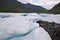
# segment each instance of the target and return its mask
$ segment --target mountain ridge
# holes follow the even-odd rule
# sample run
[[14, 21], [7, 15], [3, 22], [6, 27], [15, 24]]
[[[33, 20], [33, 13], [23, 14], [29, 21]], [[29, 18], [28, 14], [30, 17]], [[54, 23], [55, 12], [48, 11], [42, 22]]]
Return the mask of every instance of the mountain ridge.
[[[0, 3], [0, 12], [5, 12], [3, 11], [8, 12], [6, 11], [11, 12], [11, 11], [14, 12], [38, 12], [46, 10], [46, 9], [40, 6], [33, 5], [28, 3], [26, 4], [22, 4], [24, 3], [19, 2], [16, 0], [1, 0]], [[6, 10], [5, 11], [5, 9], [6, 9]]]
[[60, 3], [59, 3], [52, 8], [52, 9], [45, 11], [43, 12], [47, 13], [56, 14], [60, 14]]

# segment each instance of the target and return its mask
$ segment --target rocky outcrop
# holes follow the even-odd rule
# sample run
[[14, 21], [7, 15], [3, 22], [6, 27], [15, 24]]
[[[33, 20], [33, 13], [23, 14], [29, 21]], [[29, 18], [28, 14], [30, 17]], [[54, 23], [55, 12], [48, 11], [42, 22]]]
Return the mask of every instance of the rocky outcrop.
[[60, 24], [59, 24], [52, 22], [40, 21], [37, 22], [39, 23], [40, 27], [43, 27], [50, 35], [52, 39], [53, 40], [60, 40]]

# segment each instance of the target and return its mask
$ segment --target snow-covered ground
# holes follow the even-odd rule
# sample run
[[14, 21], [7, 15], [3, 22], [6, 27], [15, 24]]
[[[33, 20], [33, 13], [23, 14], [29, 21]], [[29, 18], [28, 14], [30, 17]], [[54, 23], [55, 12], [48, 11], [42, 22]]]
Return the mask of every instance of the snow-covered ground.
[[43, 28], [39, 27], [39, 24], [35, 22], [41, 20], [50, 22], [54, 22], [53, 21], [57, 23], [60, 23], [60, 19], [59, 21], [60, 17], [60, 13], [59, 15], [47, 14], [43, 14], [29, 13], [0, 13], [0, 40], [52, 40], [49, 35]]

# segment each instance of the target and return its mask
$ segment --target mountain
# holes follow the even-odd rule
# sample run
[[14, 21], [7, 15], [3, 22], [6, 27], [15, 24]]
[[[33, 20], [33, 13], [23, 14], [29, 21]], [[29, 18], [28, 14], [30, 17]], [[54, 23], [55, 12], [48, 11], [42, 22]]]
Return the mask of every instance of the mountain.
[[0, 0], [0, 11], [5, 12], [3, 11], [8, 12], [28, 12], [28, 10], [25, 10], [27, 9], [23, 6], [24, 5], [16, 0]]
[[40, 6], [33, 5], [33, 4], [28, 3], [23, 5], [25, 6], [25, 7], [32, 12], [40, 12], [46, 10], [46, 9]]
[[50, 11], [52, 11], [54, 13], [60, 13], [60, 3], [59, 3], [53, 7]]
[[60, 3], [59, 3], [52, 8], [53, 9], [54, 9], [57, 8], [55, 9], [60, 8]]
[[59, 14], [60, 14], [60, 3], [59, 3], [52, 8], [52, 9], [45, 11], [43, 12], [48, 13]]
[[29, 3], [25, 4], [22, 3], [17, 1], [18, 0], [0, 0], [0, 12], [38, 12], [46, 10], [46, 9], [40, 6], [33, 5]]

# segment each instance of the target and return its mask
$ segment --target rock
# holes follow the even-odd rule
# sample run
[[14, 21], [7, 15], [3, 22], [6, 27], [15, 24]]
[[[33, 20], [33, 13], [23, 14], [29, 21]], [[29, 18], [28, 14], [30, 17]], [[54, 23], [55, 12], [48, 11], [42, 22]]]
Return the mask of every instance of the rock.
[[38, 21], [39, 25], [45, 29], [50, 35], [52, 39], [53, 40], [60, 40], [60, 24], [59, 24], [52, 22], [40, 21]]

